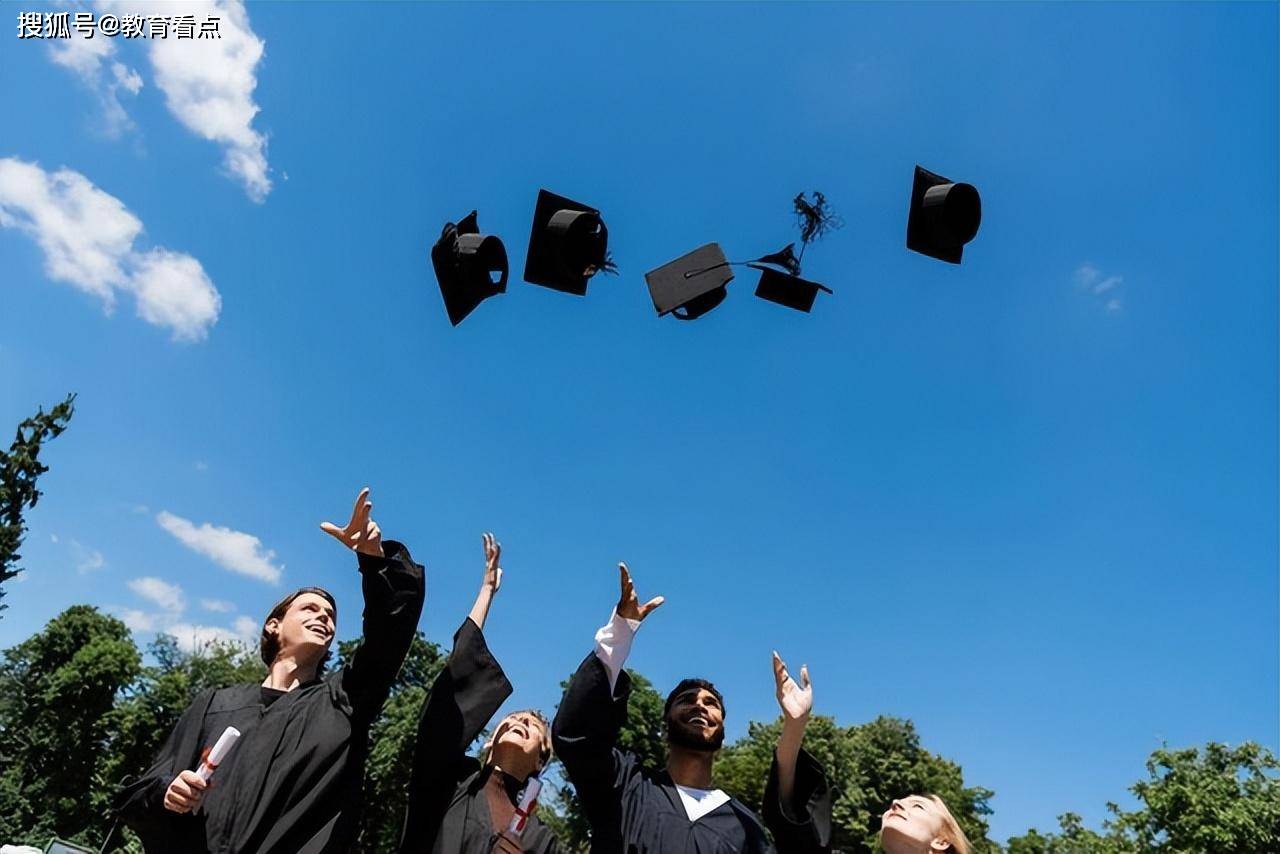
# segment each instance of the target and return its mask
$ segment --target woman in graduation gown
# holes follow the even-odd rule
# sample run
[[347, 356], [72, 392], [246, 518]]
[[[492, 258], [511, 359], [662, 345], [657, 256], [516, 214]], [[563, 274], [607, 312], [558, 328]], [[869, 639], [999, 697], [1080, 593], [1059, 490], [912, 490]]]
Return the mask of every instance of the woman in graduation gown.
[[[117, 793], [115, 808], [121, 819], [139, 834], [147, 852], [225, 852], [229, 854], [312, 854], [349, 851], [356, 833], [369, 728], [382, 706], [412, 641], [424, 599], [424, 573], [403, 544], [382, 539], [364, 489], [357, 498], [351, 521], [344, 529], [327, 522], [321, 527], [356, 552], [364, 596], [363, 641], [349, 662], [335, 673], [321, 675], [336, 631], [336, 606], [331, 595], [319, 588], [304, 588], [281, 601], [264, 622], [261, 647], [270, 672], [262, 685], [241, 685], [203, 692], [184, 713], [150, 770]], [[242, 735], [206, 785], [193, 770], [228, 725], [238, 728]]]
[[[686, 678], [670, 693], [663, 712], [669, 755], [664, 769], [643, 768], [635, 755], [617, 749], [618, 732], [625, 719], [630, 680], [622, 668], [639, 623], [664, 600], [659, 596], [641, 606], [625, 564], [620, 564], [621, 597], [609, 622], [597, 632], [595, 648], [572, 677], [555, 718], [552, 741], [591, 825], [593, 854], [624, 851], [628, 854], [755, 854], [829, 851], [831, 834], [831, 797], [822, 769], [800, 746], [812, 705], [812, 691], [805, 668], [799, 685], [790, 677], [783, 662], [774, 654], [775, 685], [784, 723], [764, 793], [763, 822], [749, 808], [711, 784], [712, 764], [724, 737], [724, 699], [709, 681]], [[767, 841], [766, 825], [774, 837], [776, 848]]]
[[557, 854], [563, 850], [549, 830], [531, 813], [520, 835], [506, 832], [517, 809], [519, 794], [530, 778], [542, 771], [551, 754], [549, 724], [533, 709], [510, 714], [500, 722], [479, 761], [466, 752], [512, 691], [512, 686], [486, 645], [482, 631], [493, 598], [501, 585], [500, 546], [490, 533], [484, 535], [486, 562], [484, 578], [474, 606], [455, 635], [449, 659], [430, 690], [419, 723], [409, 790], [409, 803], [400, 846], [400, 854], [475, 854], [531, 852]]

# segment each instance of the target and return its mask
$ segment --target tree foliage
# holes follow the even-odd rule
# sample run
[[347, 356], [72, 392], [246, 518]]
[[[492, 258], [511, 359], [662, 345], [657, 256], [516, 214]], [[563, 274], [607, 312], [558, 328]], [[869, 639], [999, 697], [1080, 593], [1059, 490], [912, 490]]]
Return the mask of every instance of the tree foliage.
[[[41, 494], [37, 488], [37, 479], [49, 469], [38, 458], [42, 443], [56, 437], [64, 431], [74, 411], [74, 393], [45, 413], [41, 407], [34, 416], [23, 421], [18, 426], [15, 439], [7, 453], [0, 449], [0, 599], [4, 597], [3, 583], [15, 577], [20, 570], [17, 565], [22, 556], [18, 553], [27, 529], [23, 516], [26, 509], [35, 507]], [[7, 606], [0, 602], [0, 613]]]
[[1009, 840], [1009, 854], [1180, 854], [1184, 852], [1221, 852], [1225, 854], [1253, 854], [1280, 849], [1280, 763], [1270, 750], [1248, 741], [1235, 748], [1211, 741], [1203, 749], [1155, 750], [1146, 763], [1148, 777], [1130, 788], [1140, 805], [1130, 812], [1108, 803], [1110, 815], [1101, 834], [1085, 829], [1079, 816], [1068, 812], [1060, 817], [1061, 832], [1044, 834], [1034, 830]]
[[139, 675], [140, 657], [124, 623], [87, 606], [74, 606], [51, 620], [41, 632], [5, 652], [0, 669], [0, 840], [42, 842], [54, 834], [72, 838], [95, 823], [93, 791], [106, 763], [105, 750], [112, 733], [112, 711], [121, 692]]
[[[445, 664], [447, 652], [418, 632], [381, 713], [371, 729], [364, 790], [364, 809], [361, 816], [361, 828], [355, 850], [361, 854], [379, 854], [396, 849], [403, 824], [416, 730], [427, 691]], [[350, 659], [359, 643], [358, 639], [340, 643], [337, 667]]]

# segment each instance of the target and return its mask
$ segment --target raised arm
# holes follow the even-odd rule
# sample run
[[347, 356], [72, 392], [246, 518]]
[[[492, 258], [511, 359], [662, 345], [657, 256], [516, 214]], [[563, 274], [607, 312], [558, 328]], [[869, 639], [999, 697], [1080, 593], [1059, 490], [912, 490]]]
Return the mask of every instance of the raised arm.
[[350, 701], [356, 718], [366, 723], [371, 722], [381, 708], [411, 644], [420, 615], [425, 594], [424, 569], [414, 562], [404, 544], [390, 540], [383, 542], [380, 528], [371, 518], [372, 503], [368, 501], [369, 490], [365, 487], [357, 498], [351, 519], [344, 529], [326, 521], [320, 528], [356, 552], [364, 596], [363, 641], [342, 674], [342, 686]]
[[622, 669], [636, 631], [643, 619], [664, 602], [661, 596], [641, 605], [625, 564], [619, 564], [621, 596], [608, 623], [596, 632], [594, 650], [584, 660], [571, 679], [553, 722], [553, 745], [592, 825], [593, 840], [600, 839], [600, 850], [607, 849], [620, 829], [620, 796], [627, 779], [638, 770], [635, 758], [616, 749], [619, 731], [625, 718], [631, 679]]
[[801, 666], [800, 684], [792, 678], [778, 653], [773, 652], [773, 667], [777, 699], [782, 713], [783, 723], [764, 796], [763, 817], [774, 837], [780, 854], [799, 852], [824, 852], [830, 850], [832, 807], [831, 794], [821, 767], [801, 746], [813, 703], [813, 693], [806, 664]]
[[455, 634], [453, 647], [445, 666], [430, 689], [418, 726], [409, 789], [408, 807], [400, 845], [404, 853], [430, 850], [438, 835], [466, 761], [475, 768], [475, 761], [467, 759], [467, 749], [512, 692], [512, 686], [487, 647], [480, 628], [469, 616]]
[[486, 559], [484, 575], [479, 592], [469, 615], [470, 619], [478, 628], [483, 629], [493, 599], [500, 588], [503, 570], [499, 565], [501, 546], [492, 533], [482, 534]]

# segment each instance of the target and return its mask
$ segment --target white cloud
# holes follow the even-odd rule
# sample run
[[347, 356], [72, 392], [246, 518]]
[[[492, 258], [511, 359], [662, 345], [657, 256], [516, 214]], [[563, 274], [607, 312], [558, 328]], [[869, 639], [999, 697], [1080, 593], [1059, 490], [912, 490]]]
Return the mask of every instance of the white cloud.
[[201, 599], [200, 602], [202, 608], [208, 611], [219, 613], [232, 613], [235, 609], [235, 605], [229, 601], [214, 599]]
[[1124, 302], [1120, 290], [1124, 282], [1124, 276], [1105, 273], [1090, 262], [1083, 262], [1073, 274], [1078, 289], [1103, 302], [1104, 310], [1109, 314], [1116, 314], [1122, 310]]
[[183, 5], [184, 14], [194, 14], [198, 22], [209, 16], [218, 16], [221, 38], [200, 40], [155, 39], [150, 41], [150, 57], [157, 87], [164, 93], [167, 108], [188, 129], [200, 136], [225, 147], [224, 166], [243, 185], [251, 200], [261, 203], [272, 188], [266, 156], [266, 137], [252, 128], [252, 121], [260, 109], [252, 98], [257, 84], [256, 69], [264, 53], [264, 42], [253, 32], [243, 3], [238, 0], [222, 2], [190, 2]]
[[[111, 608], [132, 631], [143, 633], [163, 633], [173, 636], [181, 649], [187, 652], [197, 652], [212, 643], [232, 642], [251, 645], [258, 638], [259, 628], [253, 620], [244, 616], [237, 617], [230, 627], [193, 623], [184, 618], [186, 603], [185, 595], [179, 586], [154, 577], [130, 579], [128, 586], [133, 592], [159, 609], [151, 611], [119, 607]], [[234, 611], [234, 605], [224, 601], [201, 599], [202, 606], [215, 611]]]
[[191, 521], [162, 510], [156, 517], [158, 524], [189, 548], [209, 558], [225, 569], [276, 585], [281, 578], [283, 567], [273, 563], [275, 552], [264, 548], [260, 540], [253, 535], [205, 523], [197, 527]]
[[220, 313], [221, 303], [220, 295], [197, 260], [189, 255], [161, 249], [154, 249], [138, 257], [132, 283], [140, 317], [154, 325], [168, 327], [178, 340], [199, 340], [206, 336], [207, 329]]
[[57, 535], [55, 534], [51, 534], [51, 542], [55, 544], [59, 543], [59, 539]]
[[[145, 43], [155, 86], [161, 91], [170, 114], [189, 131], [224, 148], [224, 168], [254, 202], [262, 202], [272, 189], [266, 136], [253, 128], [253, 122], [260, 109], [253, 97], [257, 84], [256, 70], [264, 55], [265, 43], [253, 31], [242, 0], [188, 0], [182, 4], [182, 12], [200, 22], [212, 17], [218, 18], [219, 38], [192, 39], [154, 38], [124, 42], [128, 49], [139, 49]], [[118, 96], [121, 91], [137, 94], [143, 84], [140, 74], [118, 60], [115, 40], [98, 36], [91, 39], [75, 38], [58, 40], [50, 55], [54, 62], [73, 71], [100, 99], [108, 132], [114, 134], [133, 126]], [[172, 15], [173, 4], [135, 0], [95, 0], [94, 10], [113, 14]]]
[[75, 561], [77, 572], [83, 574], [100, 569], [106, 565], [105, 557], [99, 551], [85, 547], [80, 543], [73, 539], [70, 543], [71, 550]]
[[164, 633], [173, 636], [182, 650], [188, 652], [198, 652], [213, 643], [248, 643], [253, 637], [247, 637], [239, 629], [186, 623], [172, 623], [163, 629]]
[[1084, 262], [1075, 272], [1075, 279], [1078, 285], [1085, 288], [1092, 286], [1101, 277], [1101, 271], [1090, 263]]
[[155, 577], [143, 577], [130, 580], [128, 586], [134, 593], [151, 602], [165, 611], [173, 613], [180, 613], [185, 610], [186, 605], [184, 593], [180, 587]]
[[141, 222], [116, 198], [98, 188], [80, 173], [66, 168], [50, 173], [33, 163], [10, 157], [0, 159], [0, 227], [16, 228], [34, 239], [44, 253], [46, 274], [54, 280], [63, 281], [100, 299], [108, 315], [114, 308], [118, 292], [134, 294], [139, 316], [148, 322], [169, 329], [175, 340], [201, 340], [216, 321], [221, 309], [221, 297], [196, 258], [159, 247], [143, 252], [134, 249], [134, 243], [144, 230]]
[[104, 129], [108, 136], [116, 137], [134, 126], [119, 99], [120, 90], [136, 95], [143, 86], [142, 78], [135, 70], [118, 61], [112, 61], [116, 54], [116, 46], [112, 39], [97, 37], [89, 39], [73, 37], [53, 40], [50, 45], [50, 57], [53, 62], [72, 71], [98, 98], [103, 111]]
[[130, 630], [140, 632], [146, 632], [159, 631], [165, 615], [146, 612], [137, 609], [117, 608], [116, 613]]
[[203, 461], [196, 461], [194, 466], [197, 471], [204, 472], [208, 471], [209, 467], [207, 463]]

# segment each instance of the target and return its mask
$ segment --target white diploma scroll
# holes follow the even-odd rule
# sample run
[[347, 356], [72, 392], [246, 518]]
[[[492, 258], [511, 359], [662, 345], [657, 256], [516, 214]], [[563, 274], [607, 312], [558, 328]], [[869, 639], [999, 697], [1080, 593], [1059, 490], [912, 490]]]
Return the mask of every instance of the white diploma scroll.
[[530, 776], [520, 794], [516, 808], [508, 828], [508, 832], [518, 837], [522, 835], [528, 820], [529, 815], [540, 793], [541, 785], [540, 779], [535, 776]]
[[202, 759], [201, 764], [195, 773], [207, 783], [215, 770], [234, 746], [241, 734], [239, 730], [229, 726], [223, 732], [214, 745]]

